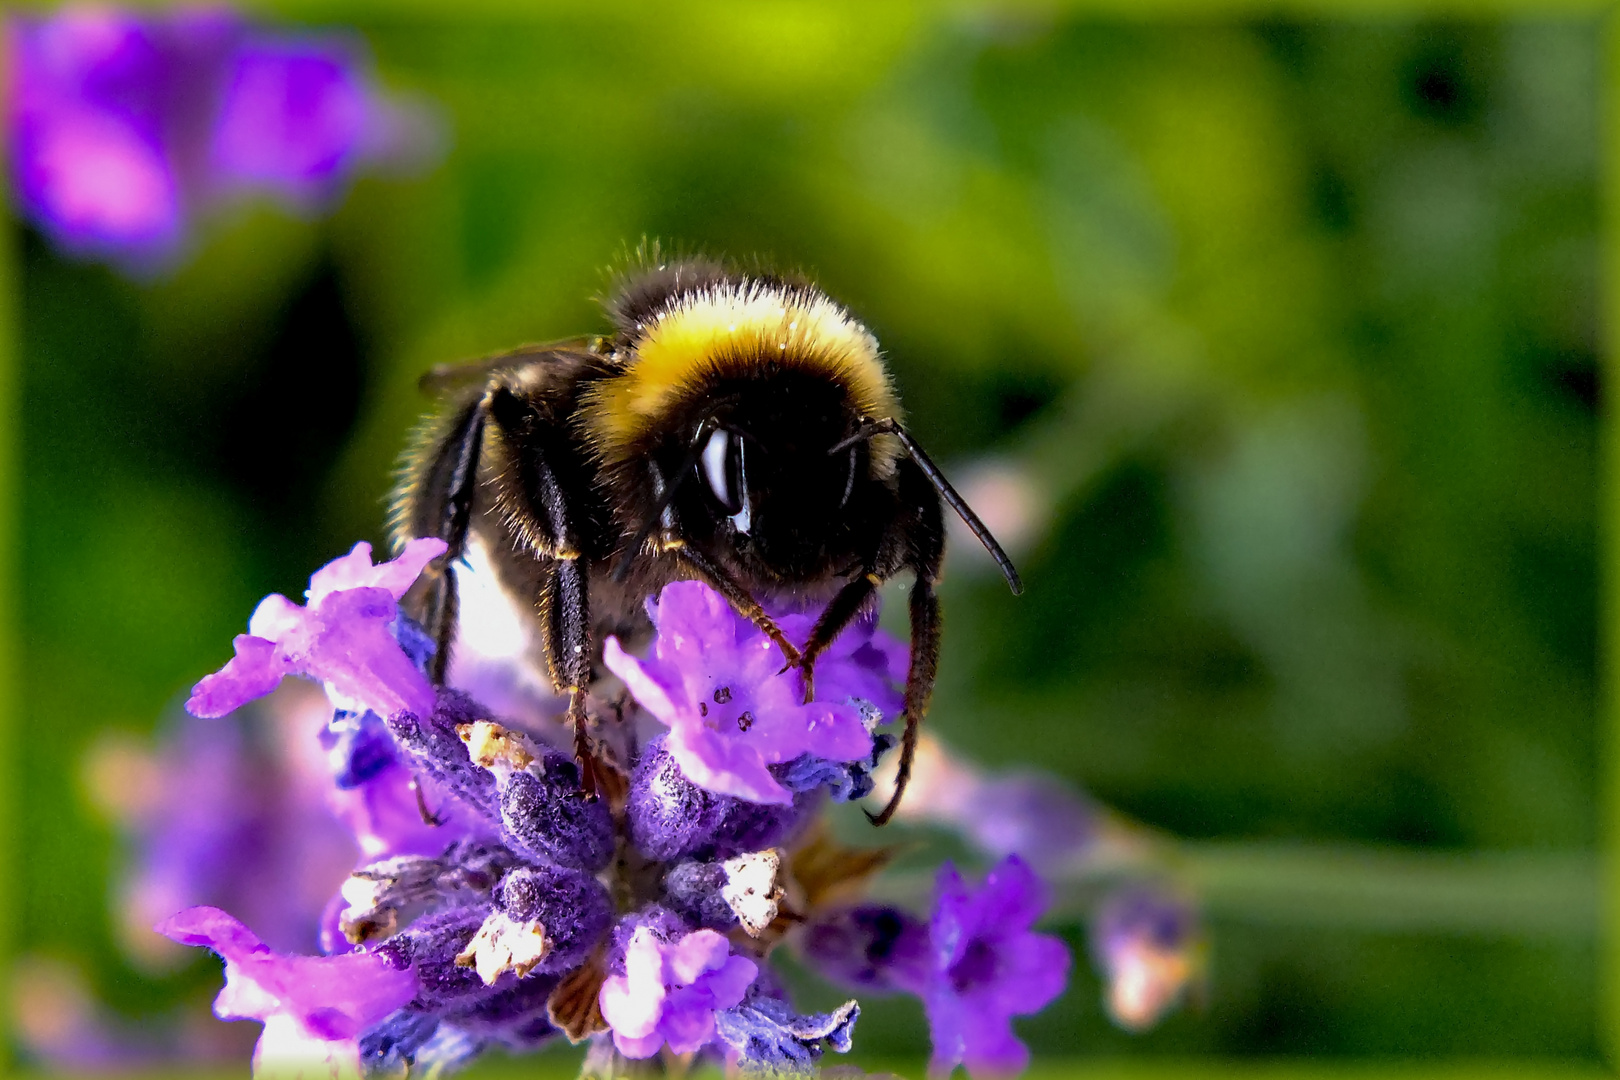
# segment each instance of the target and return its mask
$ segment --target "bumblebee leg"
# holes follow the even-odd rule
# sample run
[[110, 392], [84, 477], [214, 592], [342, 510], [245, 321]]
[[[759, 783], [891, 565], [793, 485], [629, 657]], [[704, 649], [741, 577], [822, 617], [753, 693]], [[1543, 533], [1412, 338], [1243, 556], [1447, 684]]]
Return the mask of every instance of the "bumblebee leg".
[[896, 811], [909, 781], [922, 719], [926, 712], [936, 679], [940, 645], [940, 608], [932, 576], [919, 569], [910, 595], [911, 656], [904, 697], [905, 726], [894, 792], [889, 802], [878, 815], [867, 815], [874, 825], [885, 825]]
[[496, 387], [489, 396], [488, 413], [499, 435], [492, 439], [492, 459], [501, 478], [495, 484], [495, 506], [506, 515], [508, 529], [543, 566], [537, 599], [548, 669], [557, 693], [567, 696], [566, 721], [572, 726], [583, 788], [592, 795], [597, 792], [597, 770], [589, 736], [585, 703], [591, 677], [592, 650], [586, 564], [582, 558], [572, 508], [551, 461], [557, 446], [540, 439], [548, 430], [530, 406], [508, 388]]
[[465, 556], [485, 422], [485, 400], [480, 400], [467, 408], [457, 420], [440, 451], [449, 469], [446, 499], [441, 507], [436, 535], [448, 544], [447, 552], [442, 556], [433, 598], [426, 613], [426, 628], [437, 646], [428, 674], [435, 685], [444, 685], [457, 621], [459, 601], [454, 565]]
[[[910, 661], [904, 696], [905, 725], [894, 793], [880, 814], [868, 816], [875, 825], [885, 824], [896, 812], [910, 779], [920, 727], [935, 686], [940, 647], [940, 607], [935, 589], [940, 578], [944, 552], [944, 527], [940, 497], [934, 493], [929, 475], [913, 461], [902, 461], [899, 467], [899, 500], [902, 514], [892, 539], [898, 548], [890, 552], [899, 568], [908, 568], [916, 574], [909, 601], [910, 631]], [[893, 564], [885, 560], [879, 563], [880, 568]]]
[[680, 540], [667, 540], [663, 542], [664, 550], [675, 556], [701, 579], [721, 593], [737, 613], [750, 620], [778, 646], [789, 666], [800, 666], [802, 653], [785, 635], [761, 605], [740, 585], [704, 555]]
[[595, 795], [598, 789], [595, 760], [587, 728], [586, 695], [591, 676], [591, 643], [586, 569], [577, 557], [551, 561], [547, 582], [543, 589], [541, 608], [544, 621], [548, 661], [554, 684], [568, 698], [566, 720], [573, 727], [576, 759], [581, 770], [582, 787], [588, 795]]
[[863, 570], [860, 575], [847, 582], [839, 591], [818, 620], [802, 652], [799, 666], [804, 688], [803, 700], [807, 703], [814, 697], [813, 668], [820, 655], [855, 618], [866, 605], [882, 582], [881, 578], [873, 572]]

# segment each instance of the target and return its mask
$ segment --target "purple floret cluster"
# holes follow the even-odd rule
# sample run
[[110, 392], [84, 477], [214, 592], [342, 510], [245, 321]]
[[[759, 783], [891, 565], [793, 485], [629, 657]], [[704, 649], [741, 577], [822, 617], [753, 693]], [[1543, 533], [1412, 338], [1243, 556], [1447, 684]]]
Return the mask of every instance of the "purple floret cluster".
[[[228, 912], [204, 902], [165, 919], [156, 929], [176, 942], [209, 948], [224, 958], [226, 985], [214, 1004], [218, 1017], [262, 1021], [256, 1074], [361, 1077], [445, 1074], [496, 1048], [518, 1054], [562, 1039], [587, 1044], [586, 1073], [603, 1077], [629, 1074], [638, 1062], [711, 1061], [739, 1074], [812, 1075], [827, 1052], [848, 1052], [861, 1009], [854, 999], [824, 1013], [798, 1010], [772, 969], [771, 955], [787, 947], [830, 981], [862, 993], [908, 993], [922, 1001], [935, 1047], [930, 1072], [943, 1076], [962, 1064], [974, 1078], [1013, 1075], [1029, 1061], [1011, 1018], [1039, 1011], [1065, 990], [1071, 958], [1065, 944], [1033, 928], [1047, 907], [1048, 887], [1024, 858], [1006, 852], [977, 886], [948, 864], [939, 872], [931, 915], [860, 900], [884, 853], [843, 847], [825, 826], [825, 808], [870, 794], [899, 714], [907, 651], [876, 629], [875, 614], [857, 621], [819, 661], [812, 701], [767, 636], [700, 582], [672, 583], [647, 606], [654, 633], [646, 643], [606, 642], [605, 665], [626, 689], [595, 688], [589, 709], [601, 790], [589, 795], [553, 715], [495, 716], [470, 688], [435, 687], [425, 677], [434, 647], [399, 603], [444, 544], [418, 539], [379, 565], [365, 543], [314, 574], [303, 604], [275, 595], [261, 603], [225, 668], [199, 682], [187, 706], [195, 715], [219, 718], [271, 692], [290, 674], [321, 684], [332, 707], [318, 744], [330, 773], [328, 808], [351, 832], [359, 862], [317, 917], [319, 951], [279, 952]], [[792, 639], [808, 637], [814, 613], [781, 612], [779, 623]], [[1144, 919], [1120, 915], [1111, 920], [1122, 943]], [[1101, 962], [1127, 965], [1142, 951], [1116, 947]], [[1078, 839], [1096, 830], [1077, 818], [1068, 832]], [[1153, 942], [1173, 950], [1160, 919]]]
[[322, 208], [363, 168], [418, 157], [428, 144], [428, 129], [420, 113], [379, 92], [356, 42], [336, 35], [295, 35], [258, 29], [223, 7], [137, 13], [81, 3], [47, 16], [11, 15], [3, 23], [5, 135], [17, 207], [54, 242], [71, 252], [143, 271], [167, 263], [184, 244], [197, 218], [246, 197], [262, 194], [302, 212]]

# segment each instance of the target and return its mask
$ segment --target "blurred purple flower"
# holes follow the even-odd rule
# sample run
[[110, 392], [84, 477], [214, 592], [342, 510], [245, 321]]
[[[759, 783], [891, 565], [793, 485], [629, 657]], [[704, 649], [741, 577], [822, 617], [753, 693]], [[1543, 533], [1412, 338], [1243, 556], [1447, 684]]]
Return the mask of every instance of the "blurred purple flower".
[[222, 1019], [255, 1019], [265, 1024], [254, 1058], [255, 1075], [358, 1075], [360, 1066], [358, 1036], [410, 1001], [418, 991], [415, 972], [397, 968], [378, 955], [359, 952], [329, 957], [276, 954], [237, 920], [216, 908], [196, 907], [181, 912], [155, 927], [158, 932], [182, 944], [210, 948], [224, 959], [226, 984], [216, 999], [213, 1011]]
[[363, 74], [350, 51], [340, 43], [315, 40], [273, 39], [247, 43], [233, 55], [211, 147], [210, 161], [221, 183], [282, 194], [299, 203], [325, 198], [364, 149], [368, 122], [375, 107]]
[[303, 208], [329, 198], [362, 164], [410, 155], [422, 122], [375, 91], [359, 50], [333, 38], [276, 36], [259, 32], [225, 9], [183, 9], [155, 15], [81, 4], [48, 16], [9, 16], [6, 22], [6, 137], [19, 209], [55, 242], [75, 254], [109, 259], [137, 269], [160, 265], [183, 245], [193, 218], [242, 193], [267, 192]]
[[1087, 796], [1059, 778], [1030, 770], [996, 775], [955, 754], [934, 736], [924, 734], [919, 743], [910, 784], [897, 816], [901, 821], [943, 825], [957, 831], [994, 859], [1015, 853], [1040, 866], [1050, 876], [1062, 873], [1103, 854], [1103, 844], [1127, 841], [1110, 827], [1106, 813]]
[[120, 889], [119, 918], [128, 949], [141, 960], [158, 966], [172, 958], [151, 948], [166, 945], [149, 933], [153, 923], [183, 908], [205, 904], [229, 908], [252, 922], [276, 949], [314, 949], [321, 911], [355, 863], [356, 847], [328, 803], [329, 776], [314, 737], [331, 707], [311, 688], [290, 685], [258, 707], [222, 721], [202, 721], [181, 713], [153, 751], [117, 739], [98, 742], [86, 764], [89, 793], [133, 840], [134, 858]]
[[389, 630], [398, 615], [398, 601], [427, 564], [446, 550], [443, 540], [424, 538], [411, 541], [395, 560], [372, 566], [369, 543], [361, 542], [350, 552], [312, 575], [307, 606], [299, 606], [278, 593], [264, 598], [250, 620], [248, 634], [235, 637], [236, 655], [221, 670], [200, 680], [186, 706], [197, 717], [218, 717], [273, 690], [286, 675], [297, 674], [323, 681], [334, 704], [360, 713], [368, 709], [386, 717], [402, 712], [424, 715], [431, 713], [436, 699], [431, 685]]
[[1092, 952], [1107, 981], [1106, 1004], [1112, 1020], [1130, 1031], [1146, 1030], [1177, 1005], [1201, 969], [1203, 948], [1202, 933], [1196, 911], [1185, 899], [1166, 891], [1144, 886], [1130, 886], [1105, 899], [1091, 925]]
[[1010, 1017], [1039, 1011], [1064, 991], [1070, 962], [1068, 950], [1058, 938], [1029, 931], [1046, 906], [1046, 888], [1028, 865], [1016, 856], [1009, 856], [990, 872], [979, 890], [970, 889], [949, 862], [939, 872], [936, 904], [930, 928], [934, 968], [924, 999], [934, 1045], [929, 1074], [944, 1077], [962, 1063], [973, 1078], [1011, 1076], [1028, 1066], [1029, 1051], [1012, 1031]]
[[922, 996], [926, 991], [933, 969], [934, 958], [928, 926], [909, 913], [886, 905], [864, 904], [821, 914], [804, 929], [800, 944], [805, 955], [821, 974], [852, 989], [884, 992], [903, 991]]
[[220, 11], [185, 11], [159, 20], [102, 7], [70, 7], [49, 18], [10, 17], [7, 22], [8, 95], [7, 141], [20, 208], [63, 247], [81, 254], [143, 258], [163, 255], [181, 240], [186, 212], [181, 146], [199, 139], [208, 122], [206, 96], [241, 29], [234, 17]]
[[674, 942], [664, 942], [650, 926], [639, 926], [624, 951], [625, 974], [609, 976], [602, 986], [599, 1002], [602, 1014], [612, 1029], [615, 1046], [628, 1058], [648, 1058], [667, 1043], [673, 1053], [690, 1053], [708, 1044], [716, 1034], [715, 1013], [738, 1005], [758, 972], [758, 965], [743, 957], [730, 955], [730, 945], [724, 936], [712, 930], [697, 930]]
[[[36, 1070], [41, 1065], [53, 1075], [108, 1075], [143, 1070], [154, 1072], [177, 1060], [239, 1063], [250, 1054], [255, 1039], [241, 1037], [250, 1033], [210, 1016], [189, 999], [177, 1010], [135, 1021], [107, 1007], [92, 992], [80, 968], [61, 959], [34, 954], [18, 957], [12, 962], [9, 992], [12, 1032], [16, 1048]], [[149, 925], [143, 929], [147, 936], [178, 952], [179, 947], [154, 936]]]
[[710, 791], [759, 803], [790, 804], [794, 796], [766, 768], [808, 754], [834, 761], [851, 761], [868, 757], [873, 742], [857, 707], [823, 700], [803, 705], [797, 674], [783, 671], [783, 655], [763, 632], [735, 612], [720, 594], [701, 582], [677, 582], [666, 587], [648, 609], [657, 631], [650, 659], [640, 660], [627, 654], [613, 637], [606, 641], [604, 663], [623, 680], [638, 702], [672, 730], [665, 744], [688, 780]]
[[[337, 818], [348, 828], [364, 862], [409, 854], [436, 855], [454, 840], [483, 832], [474, 816], [429, 776], [415, 776], [399, 762], [393, 760], [382, 770], [357, 786], [347, 789], [335, 787], [327, 793], [327, 800]], [[432, 820], [424, 820], [424, 806]]]

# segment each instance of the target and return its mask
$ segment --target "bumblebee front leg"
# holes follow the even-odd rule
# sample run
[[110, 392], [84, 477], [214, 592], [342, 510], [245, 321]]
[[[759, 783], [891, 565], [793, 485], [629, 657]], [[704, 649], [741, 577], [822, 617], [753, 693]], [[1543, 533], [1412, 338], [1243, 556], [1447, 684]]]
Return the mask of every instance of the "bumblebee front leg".
[[736, 612], [748, 619], [771, 639], [780, 649], [788, 666], [797, 667], [801, 662], [801, 652], [787, 637], [760, 604], [746, 590], [706, 556], [680, 539], [665, 539], [661, 545], [663, 550], [673, 555], [702, 580], [721, 593]]
[[596, 795], [598, 788], [596, 764], [587, 727], [586, 696], [591, 676], [592, 649], [588, 599], [587, 571], [578, 555], [550, 560], [542, 587], [540, 604], [545, 634], [548, 666], [556, 689], [567, 696], [566, 721], [573, 727], [575, 756], [581, 770], [582, 787], [588, 795]]

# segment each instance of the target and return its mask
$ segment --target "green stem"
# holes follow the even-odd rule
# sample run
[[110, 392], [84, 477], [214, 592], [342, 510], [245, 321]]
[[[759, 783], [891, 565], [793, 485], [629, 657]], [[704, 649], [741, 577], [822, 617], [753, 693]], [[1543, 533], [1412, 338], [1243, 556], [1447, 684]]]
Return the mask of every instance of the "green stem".
[[[1163, 848], [1160, 875], [1184, 887], [1213, 919], [1276, 926], [1321, 927], [1380, 932], [1463, 934], [1522, 938], [1595, 940], [1600, 922], [1599, 862], [1588, 852], [1427, 852], [1388, 848], [1291, 844], [1271, 842], [1185, 842]], [[1157, 859], [1134, 864], [1084, 865], [1057, 876], [1054, 914], [1059, 920], [1084, 918], [1100, 894], [1124, 878], [1149, 869]], [[912, 872], [887, 875], [874, 890], [881, 898], [923, 908], [932, 892], [931, 874]]]

